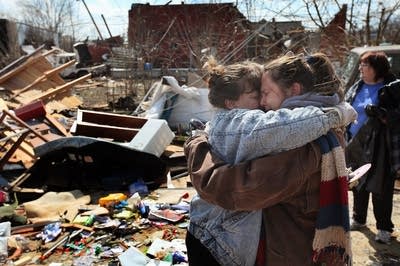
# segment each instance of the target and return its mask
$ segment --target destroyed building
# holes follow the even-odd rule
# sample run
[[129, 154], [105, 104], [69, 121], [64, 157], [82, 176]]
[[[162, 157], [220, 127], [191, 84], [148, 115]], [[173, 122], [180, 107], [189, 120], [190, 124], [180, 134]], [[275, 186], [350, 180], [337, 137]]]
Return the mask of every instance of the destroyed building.
[[232, 60], [238, 61], [245, 59], [245, 49], [241, 49], [249, 33], [249, 22], [241, 12], [231, 3], [224, 3], [222, 4], [195, 4], [165, 5], [133, 4], [129, 12], [128, 41], [129, 45], [138, 51], [145, 61], [152, 63], [154, 67], [160, 68], [164, 67], [173, 68], [199, 68], [201, 65], [202, 55], [217, 54], [221, 59], [232, 54], [232, 51], [237, 51]]

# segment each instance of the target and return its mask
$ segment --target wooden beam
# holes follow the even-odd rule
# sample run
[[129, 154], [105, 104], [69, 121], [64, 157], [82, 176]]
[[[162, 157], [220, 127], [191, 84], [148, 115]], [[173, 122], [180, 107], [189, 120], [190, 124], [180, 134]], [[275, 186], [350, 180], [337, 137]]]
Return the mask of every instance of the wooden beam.
[[17, 122], [19, 124], [24, 127], [29, 129], [29, 131], [33, 133], [33, 134], [41, 139], [46, 142], [50, 141], [48, 140], [44, 137], [44, 136], [40, 134], [34, 129], [22, 120], [8, 111], [7, 110], [3, 110], [3, 114], [1, 118], [0, 117], [0, 121], [1, 123], [3, 118], [4, 120], [5, 115], [7, 115]]
[[56, 68], [52, 69], [48, 71], [45, 71], [43, 75], [39, 77], [33, 82], [23, 88], [13, 95], [10, 99], [11, 100], [12, 100], [19, 95], [24, 92], [30, 89], [39, 83], [51, 76], [60, 72], [64, 69], [72, 65], [76, 62], [76, 60], [72, 60]]
[[5, 82], [7, 80], [16, 75], [22, 71], [26, 69], [31, 65], [35, 63], [40, 59], [44, 57], [41, 55], [38, 56], [29, 58], [26, 62], [14, 69], [0, 77], [0, 84]]
[[27, 179], [31, 176], [31, 173], [25, 172], [22, 174], [13, 181], [9, 183], [9, 189], [11, 190], [15, 187], [19, 186], [20, 185]]
[[[36, 158], [33, 150], [33, 147], [29, 142], [25, 141], [20, 144], [19, 149], [22, 152], [26, 155], [30, 157], [31, 159], [35, 159]], [[8, 131], [4, 131], [4, 135], [8, 137], [12, 135], [14, 135], [13, 132], [13, 131], [6, 130]], [[17, 137], [13, 136], [15, 137], [11, 137], [11, 141], [14, 142], [18, 141], [17, 140]], [[25, 129], [29, 132], [30, 134], [29, 129]], [[25, 130], [23, 131], [25, 132]]]
[[0, 71], [0, 77], [5, 73], [6, 73], [11, 69], [15, 68], [20, 65], [29, 58], [32, 57], [36, 56], [41, 50], [46, 46], [43, 44], [30, 54], [26, 55], [23, 56], [14, 61], [2, 69]]
[[[57, 87], [57, 88], [50, 91], [49, 90], [43, 93], [31, 98], [30, 101], [31, 102], [38, 100], [44, 100], [49, 98], [69, 88], [74, 86], [74, 85], [83, 81], [90, 78], [92, 74], [88, 74], [72, 81]], [[16, 100], [20, 102], [17, 98]]]
[[48, 51], [43, 53], [42, 56], [45, 57], [57, 51], [58, 50], [54, 48]]
[[67, 137], [71, 137], [72, 135], [71, 133], [67, 131], [63, 125], [55, 118], [51, 115], [50, 114], [46, 114], [45, 117], [48, 121], [50, 123], [65, 136]]
[[24, 141], [25, 137], [29, 134], [29, 131], [23, 133], [12, 146], [1, 159], [0, 162], [0, 169], [3, 169], [3, 166], [7, 163], [10, 158], [18, 148], [20, 144]]

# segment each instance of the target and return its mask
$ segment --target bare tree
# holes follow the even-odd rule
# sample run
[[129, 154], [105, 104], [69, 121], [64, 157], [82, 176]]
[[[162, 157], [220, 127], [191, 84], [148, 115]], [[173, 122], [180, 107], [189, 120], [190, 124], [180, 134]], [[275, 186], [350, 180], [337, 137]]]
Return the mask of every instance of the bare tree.
[[398, 16], [396, 17], [395, 17], [387, 24], [385, 38], [386, 40], [390, 40], [393, 43], [400, 43], [400, 27], [397, 26], [400, 24], [400, 17]]
[[[321, 29], [325, 27], [325, 24], [322, 17], [320, 10], [320, 8], [316, 0], [312, 0], [309, 4], [309, 1], [305, 0], [303, 0], [304, 3], [306, 7], [307, 12], [311, 20]], [[316, 14], [316, 16], [315, 18], [311, 11], [312, 8], [313, 7], [313, 8]], [[310, 5], [313, 5], [311, 7]]]
[[19, 5], [24, 15], [24, 24], [31, 26], [32, 35], [38, 34], [45, 41], [49, 41], [58, 42], [58, 37], [71, 32], [70, 23], [75, 12], [76, 0], [19, 0]]
[[368, 0], [367, 10], [366, 14], [365, 27], [365, 39], [366, 43], [370, 45], [371, 43], [371, 39], [370, 41], [371, 35], [371, 29], [370, 25], [371, 17], [370, 11], [371, 13], [371, 0]]
[[[400, 1], [388, 1], [366, 0], [354, 0], [348, 1], [332, 0], [339, 10], [342, 3], [346, 2], [349, 8], [348, 9], [346, 21], [348, 22], [347, 30], [349, 38], [351, 44], [356, 45], [361, 45], [365, 44], [372, 45], [378, 45], [383, 42], [388, 40], [387, 28], [390, 23], [391, 19], [394, 19], [400, 10]], [[313, 0], [303, 0], [307, 9], [308, 14], [314, 24], [321, 28], [323, 20], [327, 18], [327, 13], [323, 13], [324, 7], [329, 1]]]
[[[389, 34], [389, 31], [387, 31], [388, 25], [395, 12], [399, 10], [400, 6], [400, 1], [398, 1], [392, 7], [388, 9], [384, 7], [382, 7], [381, 16], [379, 23], [379, 25], [376, 40], [376, 44], [378, 44], [384, 41], [385, 34], [388, 38]], [[398, 43], [398, 40], [392, 39], [393, 44], [394, 43]], [[399, 18], [397, 16], [397, 21], [395, 18], [394, 22], [398, 21]], [[397, 27], [396, 26], [398, 32], [398, 26]], [[399, 24], [393, 23], [397, 25]]]

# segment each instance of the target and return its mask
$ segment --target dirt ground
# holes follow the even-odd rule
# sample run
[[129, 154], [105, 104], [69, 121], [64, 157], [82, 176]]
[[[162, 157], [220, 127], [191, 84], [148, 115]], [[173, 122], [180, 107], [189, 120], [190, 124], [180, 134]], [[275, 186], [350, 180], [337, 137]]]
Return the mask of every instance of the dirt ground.
[[[372, 204], [370, 201], [367, 219], [367, 227], [359, 231], [351, 231], [351, 237], [353, 253], [353, 265], [362, 266], [376, 266], [380, 265], [391, 266], [395, 266], [400, 265], [400, 190], [396, 190], [394, 195], [392, 220], [395, 226], [395, 230], [394, 234], [398, 239], [393, 239], [390, 245], [382, 244], [375, 242], [375, 236], [377, 231], [375, 225], [375, 221], [372, 208]], [[349, 194], [350, 216], [351, 214], [353, 200], [351, 191]]]

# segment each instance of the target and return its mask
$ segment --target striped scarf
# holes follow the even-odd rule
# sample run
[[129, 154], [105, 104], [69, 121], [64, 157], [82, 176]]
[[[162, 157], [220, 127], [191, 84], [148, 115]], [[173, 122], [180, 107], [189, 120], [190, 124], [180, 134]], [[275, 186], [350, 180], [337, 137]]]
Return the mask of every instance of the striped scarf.
[[325, 263], [324, 265], [351, 265], [351, 249], [349, 225], [348, 190], [348, 179], [345, 160], [344, 151], [333, 132], [328, 132], [328, 134], [316, 140], [320, 147], [322, 155], [321, 172], [320, 199], [320, 209], [317, 217], [316, 228], [313, 244], [313, 261], [318, 264]]

